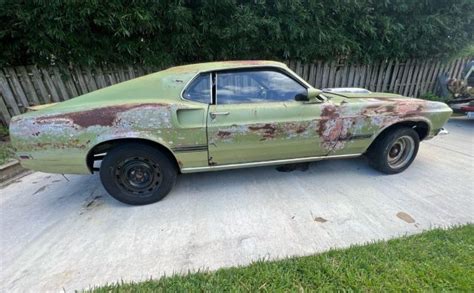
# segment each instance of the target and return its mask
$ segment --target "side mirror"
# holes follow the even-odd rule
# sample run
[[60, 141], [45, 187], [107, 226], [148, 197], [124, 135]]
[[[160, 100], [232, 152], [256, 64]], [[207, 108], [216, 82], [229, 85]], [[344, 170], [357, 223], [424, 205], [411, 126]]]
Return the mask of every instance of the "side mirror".
[[296, 95], [295, 98], [296, 101], [309, 101], [308, 96], [309, 95], [302, 93], [300, 93]]
[[307, 93], [301, 93], [296, 95], [295, 98], [296, 101], [300, 101], [312, 103], [313, 102], [317, 102], [321, 101], [318, 98], [318, 97], [321, 92], [320, 90], [313, 88], [308, 88]]
[[308, 102], [320, 102], [320, 99], [318, 97], [321, 93], [322, 91], [318, 89], [312, 88], [308, 88], [307, 99]]

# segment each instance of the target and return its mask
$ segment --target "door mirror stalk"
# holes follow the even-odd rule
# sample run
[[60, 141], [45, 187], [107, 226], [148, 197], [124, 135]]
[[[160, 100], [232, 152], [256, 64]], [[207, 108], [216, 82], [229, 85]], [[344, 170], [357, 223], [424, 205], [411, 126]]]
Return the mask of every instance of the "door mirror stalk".
[[296, 101], [301, 101], [307, 103], [319, 103], [324, 101], [325, 100], [321, 98], [320, 95], [322, 92], [321, 90], [313, 88], [308, 88], [307, 93], [301, 93], [296, 95], [295, 98]]
[[307, 95], [308, 99], [307, 101], [311, 103], [320, 102], [324, 101], [318, 96], [323, 92], [321, 90], [313, 88], [308, 88], [308, 93]]

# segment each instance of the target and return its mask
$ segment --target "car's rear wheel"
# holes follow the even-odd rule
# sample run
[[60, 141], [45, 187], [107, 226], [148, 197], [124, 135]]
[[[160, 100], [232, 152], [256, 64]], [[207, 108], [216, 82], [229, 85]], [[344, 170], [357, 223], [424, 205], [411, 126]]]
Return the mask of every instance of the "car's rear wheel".
[[387, 174], [394, 174], [402, 172], [410, 166], [417, 154], [419, 146], [419, 137], [416, 131], [411, 128], [405, 127], [399, 127], [401, 128], [396, 128], [378, 138], [369, 149], [367, 153], [367, 156], [369, 160], [369, 164], [376, 169]]
[[124, 203], [134, 205], [141, 205], [153, 203], [159, 201], [167, 195], [174, 185], [177, 177], [177, 170], [175, 165], [169, 157], [151, 146], [135, 143], [129, 143], [117, 147], [108, 152], [102, 162], [100, 169], [100, 176], [103, 186], [110, 195], [116, 199]]

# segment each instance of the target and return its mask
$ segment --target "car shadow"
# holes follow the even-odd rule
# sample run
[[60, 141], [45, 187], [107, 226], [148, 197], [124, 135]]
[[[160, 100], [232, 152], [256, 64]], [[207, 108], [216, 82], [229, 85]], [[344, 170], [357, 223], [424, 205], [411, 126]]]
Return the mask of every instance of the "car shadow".
[[186, 174], [180, 174], [176, 185], [167, 198], [185, 192], [191, 188], [195, 188], [200, 191], [207, 191], [207, 193], [222, 192], [222, 185], [234, 189], [245, 188], [251, 184], [272, 185], [272, 182], [276, 184], [291, 184], [292, 180], [304, 181], [310, 184], [316, 185], [322, 183], [327, 183], [328, 178], [335, 179], [339, 176], [344, 177], [355, 175], [366, 177], [379, 177], [384, 175], [368, 166], [367, 161], [363, 156], [359, 158], [339, 160], [328, 160], [313, 162], [306, 165], [293, 164], [289, 166], [270, 166], [228, 170]]
[[[355, 175], [367, 177], [385, 176], [369, 167], [364, 157], [350, 159], [338, 160], [326, 160], [302, 164], [293, 164], [282, 172], [282, 166], [271, 166], [208, 172], [185, 174], [178, 176], [177, 183], [168, 196], [163, 199], [160, 203], [171, 201], [175, 203], [190, 197], [205, 197], [211, 194], [216, 195], [222, 195], [224, 186], [236, 191], [242, 190], [242, 195], [249, 185], [257, 186], [261, 185], [263, 191], [266, 186], [282, 184], [289, 185], [295, 180], [308, 184], [318, 185], [323, 183], [327, 184], [327, 180], [333, 180], [340, 176], [346, 177]], [[104, 189], [97, 173], [90, 175], [79, 175], [69, 176], [69, 181], [62, 181], [53, 188], [63, 191], [47, 200], [52, 208], [59, 208], [67, 213], [74, 212], [81, 214], [86, 214], [98, 211], [105, 207], [112, 208], [133, 208], [129, 205], [124, 204], [112, 198]]]
[[[236, 177], [250, 173], [257, 176], [261, 175], [266, 176], [269, 174], [274, 174], [275, 176], [281, 172], [283, 177], [287, 173], [294, 173], [300, 176], [310, 176], [308, 177], [333, 173], [335, 171], [345, 173], [354, 173], [354, 172], [370, 176], [377, 176], [381, 174], [369, 166], [365, 157], [357, 157], [359, 158], [343, 159], [323, 160], [314, 162], [293, 164], [246, 168], [226, 170], [185, 174], [181, 174], [179, 178], [186, 177], [193, 177], [199, 180], [200, 179], [208, 178], [210, 176], [216, 178], [229, 176]], [[246, 178], [238, 178], [242, 180]]]

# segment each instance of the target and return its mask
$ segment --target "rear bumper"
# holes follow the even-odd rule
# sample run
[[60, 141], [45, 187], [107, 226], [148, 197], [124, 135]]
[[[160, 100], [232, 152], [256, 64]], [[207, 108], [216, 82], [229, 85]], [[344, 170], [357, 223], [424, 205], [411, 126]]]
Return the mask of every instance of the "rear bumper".
[[20, 151], [15, 154], [22, 166], [27, 169], [49, 173], [70, 174], [89, 174], [91, 173], [86, 163], [85, 156], [83, 153], [70, 149], [57, 149], [53, 150], [41, 150], [25, 152]]
[[47, 173], [68, 174], [91, 174], [90, 170], [89, 170], [85, 164], [70, 164], [63, 162], [46, 160], [30, 159], [20, 159], [20, 163], [23, 168], [29, 169], [34, 171], [38, 171]]

